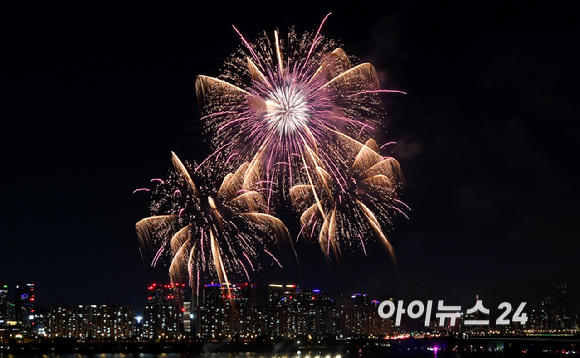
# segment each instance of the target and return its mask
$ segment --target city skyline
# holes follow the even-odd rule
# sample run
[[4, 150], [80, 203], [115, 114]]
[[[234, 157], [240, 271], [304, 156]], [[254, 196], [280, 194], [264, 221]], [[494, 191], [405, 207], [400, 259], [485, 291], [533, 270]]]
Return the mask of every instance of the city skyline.
[[[566, 6], [551, 8], [499, 9], [499, 4], [384, 4], [371, 12], [337, 6], [312, 8], [308, 13], [292, 8], [283, 16], [267, 16], [266, 9], [243, 15], [236, 9], [218, 9], [208, 5], [172, 5], [160, 12], [154, 6], [7, 5], [2, 23], [8, 34], [6, 52], [10, 65], [2, 70], [2, 110], [5, 138], [2, 143], [2, 207], [0, 214], [0, 279], [11, 286], [21, 280], [37, 282], [38, 304], [44, 307], [62, 302], [119, 302], [140, 306], [148, 283], [167, 279], [166, 262], [152, 269], [148, 258], [142, 258], [133, 224], [148, 214], [149, 197], [132, 191], [171, 171], [171, 150], [191, 162], [207, 151], [194, 90], [195, 75], [214, 75], [240, 42], [232, 23], [250, 37], [295, 25], [300, 32], [315, 29], [328, 12], [333, 11], [321, 33], [340, 42], [346, 52], [376, 65], [382, 87], [407, 91], [408, 96], [383, 96], [387, 111], [379, 136], [383, 143], [394, 141], [391, 154], [400, 161], [406, 181], [401, 198], [411, 209], [408, 220], [398, 215], [389, 234], [397, 256], [398, 270], [378, 245], [367, 252], [345, 252], [341, 265], [327, 266], [317, 245], [307, 245], [301, 237], [295, 245], [301, 260], [298, 264], [292, 254], [283, 256], [283, 269], [267, 266], [251, 279], [261, 282], [293, 282], [306, 288], [321, 282], [320, 288], [333, 292], [354, 292], [364, 289], [376, 297], [384, 294], [415, 299], [444, 299], [462, 304], [478, 294], [501, 301], [541, 301], [555, 284], [570, 283], [572, 307], [579, 307], [578, 268], [575, 259], [580, 249], [576, 206], [580, 193], [576, 186], [578, 143], [573, 119], [577, 110], [577, 55], [570, 50], [578, 30]], [[295, 216], [283, 211], [294, 239], [298, 234]]]
[[[504, 302], [495, 309], [478, 296], [466, 307], [442, 301], [405, 301], [388, 295], [376, 301], [365, 294], [333, 296], [331, 292], [315, 289], [302, 289], [293, 284], [270, 284], [265, 286], [252, 283], [226, 284], [206, 284], [200, 290], [198, 295], [188, 294], [185, 284], [152, 284], [147, 288], [148, 297], [142, 313], [129, 305], [105, 303], [51, 305], [50, 310], [34, 308], [34, 283], [19, 282], [12, 311], [0, 305], [0, 319], [5, 319], [8, 312], [8, 321], [0, 324], [0, 332], [3, 343], [12, 338], [38, 340], [74, 339], [78, 342], [116, 341], [125, 342], [224, 340], [259, 342], [265, 339], [290, 339], [300, 345], [300, 341], [309, 341], [307, 345], [321, 343], [320, 339], [330, 342], [352, 338], [388, 339], [439, 337], [466, 339], [470, 336], [483, 337], [533, 337], [542, 334], [571, 337], [578, 332], [579, 315], [570, 315], [569, 284], [559, 285], [556, 300], [546, 296], [539, 311], [523, 304]], [[2, 291], [0, 297], [4, 303], [6, 291]]]
[[[201, 307], [205, 304], [207, 288], [215, 288], [219, 294], [212, 299], [212, 307], [224, 306], [228, 305], [226, 293], [219, 293], [226, 287], [247, 288], [247, 287], [268, 289], [269, 291], [278, 289], [283, 290], [291, 289], [300, 292], [310, 292], [325, 294], [330, 302], [351, 297], [361, 296], [370, 302], [376, 303], [378, 312], [378, 304], [386, 299], [410, 302], [417, 301], [417, 297], [398, 297], [388, 294], [383, 294], [379, 297], [369, 295], [364, 290], [356, 292], [336, 292], [320, 289], [321, 285], [306, 288], [290, 283], [276, 283], [260, 284], [253, 282], [240, 282], [231, 282], [230, 285], [223, 285], [218, 282], [211, 282], [204, 284], [199, 293], [192, 292], [190, 288], [184, 283], [179, 284], [171, 283], [151, 283], [147, 288], [148, 295], [143, 306], [134, 305], [130, 302], [109, 301], [105, 304], [125, 304], [132, 307], [135, 314], [142, 315], [147, 306], [170, 303], [183, 307], [184, 302], [195, 303]], [[10, 286], [0, 281], [0, 326], [11, 321], [21, 322], [24, 328], [34, 328], [34, 324], [26, 317], [37, 309], [44, 311], [50, 307], [67, 306], [79, 306], [103, 305], [103, 302], [81, 302], [63, 301], [59, 303], [53, 302], [47, 307], [35, 305], [35, 283], [22, 281], [18, 281], [14, 289], [14, 299], [10, 300]], [[580, 315], [575, 307], [571, 304], [570, 289], [570, 284], [564, 283], [558, 285], [551, 291], [545, 292], [541, 301], [530, 301], [525, 298], [523, 302], [508, 302], [511, 306], [517, 307], [521, 305], [524, 312], [545, 312], [547, 316], [541, 318], [553, 320], [555, 324], [573, 327]], [[502, 310], [499, 305], [493, 306], [493, 302], [507, 302], [498, 298], [483, 298], [477, 295], [468, 302], [447, 301], [446, 303], [456, 306], [460, 303], [461, 311], [466, 311], [473, 301], [480, 301], [495, 313]], [[267, 306], [271, 305], [271, 298], [261, 304]], [[435, 302], [444, 300], [429, 298], [423, 300]], [[10, 310], [12, 306], [13, 313], [11, 318]]]

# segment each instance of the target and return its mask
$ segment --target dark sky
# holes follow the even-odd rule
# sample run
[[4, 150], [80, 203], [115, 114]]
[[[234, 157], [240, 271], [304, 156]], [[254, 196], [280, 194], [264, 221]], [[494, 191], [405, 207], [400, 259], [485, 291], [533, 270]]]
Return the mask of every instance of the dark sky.
[[559, 283], [570, 283], [574, 313], [580, 312], [579, 164], [580, 28], [573, 2], [509, 7], [500, 2], [386, 2], [379, 6], [298, 5], [288, 2], [283, 10], [274, 5], [228, 7], [220, 2], [208, 6], [195, 1], [154, 6], [149, 3], [112, 5], [93, 2], [0, 4], [0, 89], [1, 147], [0, 164], [0, 281], [9, 282], [12, 296], [16, 279], [36, 282], [38, 306], [49, 307], [51, 303], [131, 303], [139, 311], [146, 298], [146, 287], [154, 280], [168, 280], [165, 267], [152, 268], [141, 259], [134, 224], [148, 214], [149, 196], [132, 193], [134, 189], [150, 185], [150, 178], [165, 177], [171, 168], [170, 151], [176, 151], [183, 160], [202, 160], [207, 151], [194, 88], [196, 74], [218, 75], [224, 61], [241, 43], [231, 24], [250, 39], [295, 25], [298, 32], [316, 29], [326, 14], [332, 12], [321, 34], [339, 40], [346, 52], [375, 65], [383, 87], [405, 90], [409, 94], [384, 96], [387, 113], [379, 142], [397, 141], [392, 154], [400, 161], [406, 181], [401, 197], [411, 208], [408, 219], [397, 217], [389, 236], [395, 248], [399, 266], [398, 273], [384, 251], [371, 249], [368, 258], [361, 252], [347, 253], [342, 266], [329, 268], [315, 246], [300, 246], [301, 270], [289, 262], [283, 270], [266, 269], [258, 281], [286, 280], [308, 288], [319, 288], [338, 293], [367, 292], [375, 298], [387, 293], [403, 299], [442, 299], [467, 307], [478, 293], [491, 308], [501, 301], [527, 302], [536, 307], [544, 296], [553, 295]]

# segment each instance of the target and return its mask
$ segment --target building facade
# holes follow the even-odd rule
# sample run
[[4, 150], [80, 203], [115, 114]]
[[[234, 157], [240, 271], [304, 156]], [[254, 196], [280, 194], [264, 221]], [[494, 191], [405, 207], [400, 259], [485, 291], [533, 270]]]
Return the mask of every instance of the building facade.
[[21, 325], [25, 329], [30, 329], [34, 328], [34, 299], [35, 301], [34, 292], [34, 282], [17, 281], [15, 289], [15, 319], [18, 325]]
[[0, 326], [3, 326], [8, 324], [9, 317], [8, 316], [8, 285], [4, 284], [5, 283], [0, 282]]
[[52, 306], [47, 316], [46, 329], [47, 338], [68, 338], [85, 340], [106, 341], [112, 340], [119, 341], [130, 339], [134, 337], [135, 314], [129, 305], [121, 307], [118, 303], [114, 306], [106, 305], [74, 305], [66, 306], [62, 304], [59, 306]]
[[[164, 285], [154, 284], [148, 287], [149, 296], [147, 305], [143, 307], [143, 317], [141, 334], [141, 338], [148, 341], [171, 340], [178, 340], [187, 336], [184, 326], [185, 309], [184, 305], [185, 299], [185, 284], [174, 284]], [[191, 317], [191, 313], [188, 313], [187, 320]], [[190, 329], [191, 323], [188, 323]]]
[[238, 339], [249, 340], [262, 337], [295, 338], [302, 336], [325, 335], [335, 335], [338, 326], [330, 294], [319, 290], [301, 290], [295, 285], [286, 285], [272, 284], [267, 287], [249, 283], [226, 285], [215, 284], [207, 285], [201, 290], [197, 311], [198, 325], [198, 334], [200, 338], [213, 340], [230, 339]]

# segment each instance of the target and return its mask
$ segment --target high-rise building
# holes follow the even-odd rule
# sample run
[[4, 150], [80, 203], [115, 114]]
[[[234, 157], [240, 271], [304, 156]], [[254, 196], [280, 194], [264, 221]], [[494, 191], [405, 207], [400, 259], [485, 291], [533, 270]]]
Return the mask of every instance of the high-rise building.
[[185, 288], [185, 284], [175, 284], [161, 285], [154, 283], [149, 287], [148, 305], [173, 305], [182, 306], [184, 301], [185, 294], [184, 290]]
[[7, 311], [8, 323], [13, 325], [17, 324], [15, 320], [16, 314], [15, 304], [12, 302], [8, 302], [7, 309]]
[[35, 301], [34, 292], [34, 283], [30, 282], [20, 281], [16, 282], [15, 297], [16, 321], [20, 324], [25, 328], [33, 328], [34, 324], [34, 299]]
[[8, 318], [8, 285], [4, 284], [5, 283], [0, 282], [0, 326], [5, 325], [7, 324]]
[[174, 284], [166, 285], [152, 284], [149, 288], [148, 304], [143, 308], [142, 337], [148, 340], [175, 340], [180, 338], [184, 331], [183, 326], [183, 320], [185, 293], [185, 284]]
[[33, 333], [39, 336], [46, 336], [47, 334], [47, 321], [50, 311], [47, 309], [38, 308], [38, 307], [34, 309], [34, 328]]
[[372, 337], [376, 338], [385, 336], [387, 334], [393, 334], [391, 321], [383, 319], [378, 315], [378, 301], [372, 301], [366, 294], [356, 293], [349, 297], [343, 296], [340, 301], [340, 330], [343, 335], [354, 337]]
[[332, 307], [332, 300], [329, 293], [319, 290], [301, 290], [295, 285], [271, 284], [265, 287], [250, 283], [223, 285], [215, 284], [205, 285], [200, 294], [198, 313], [198, 336], [207, 339], [230, 339], [236, 337], [242, 339], [254, 339], [260, 337], [270, 337], [295, 338], [301, 335], [312, 336], [330, 335], [335, 333], [337, 328], [335, 311]]
[[541, 309], [540, 318], [542, 330], [548, 331], [556, 328], [556, 319], [555, 319], [553, 299], [548, 296], [543, 299], [541, 303]]
[[558, 318], [559, 328], [566, 329], [572, 329], [572, 321], [570, 300], [569, 291], [569, 284], [563, 284], [558, 287]]
[[74, 305], [66, 306], [62, 305], [57, 307], [53, 306], [47, 316], [46, 333], [49, 338], [68, 338], [98, 340], [124, 340], [133, 337], [135, 317], [134, 312], [128, 304], [126, 307], [120, 306], [117, 302], [116, 306], [104, 305]]
[[527, 321], [525, 324], [525, 329], [530, 331], [539, 332], [543, 330], [542, 313], [543, 312], [533, 309], [530, 311], [526, 312], [527, 316]]
[[222, 288], [220, 284], [216, 284], [212, 283], [206, 285], [202, 288], [200, 296], [197, 303], [199, 307], [209, 307], [213, 308], [223, 306], [223, 301]]
[[[336, 320], [335, 311], [332, 307], [333, 303], [330, 293], [317, 289], [312, 290], [298, 290], [298, 299], [296, 312], [301, 327], [301, 331], [315, 335], [330, 335], [335, 333], [340, 325]], [[300, 330], [295, 334], [301, 334]]]
[[186, 301], [185, 303], [184, 301], [183, 312], [183, 325], [184, 331], [186, 334], [190, 334], [191, 332], [192, 325], [191, 324], [193, 316], [191, 309], [191, 302]]
[[268, 306], [271, 307], [281, 307], [284, 303], [284, 285], [278, 284], [270, 284], [268, 287]]

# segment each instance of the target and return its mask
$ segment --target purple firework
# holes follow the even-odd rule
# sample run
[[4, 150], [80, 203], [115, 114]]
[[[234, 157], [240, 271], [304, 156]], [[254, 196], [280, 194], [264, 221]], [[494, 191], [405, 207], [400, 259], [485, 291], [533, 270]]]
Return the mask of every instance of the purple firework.
[[369, 62], [353, 66], [345, 52], [333, 41], [324, 39], [320, 32], [324, 20], [316, 33], [306, 33], [300, 37], [291, 29], [286, 40], [281, 40], [275, 30], [273, 44], [265, 34], [253, 45], [240, 34], [243, 45], [226, 64], [226, 69], [219, 78], [197, 76], [196, 90], [208, 129], [212, 131], [216, 151], [207, 159], [250, 161], [250, 167], [244, 181], [244, 190], [269, 190], [268, 203], [274, 190], [284, 193], [296, 182], [308, 181], [312, 164], [318, 160], [339, 183], [346, 181], [342, 174], [341, 148], [345, 136], [362, 141], [369, 139], [376, 122], [380, 100], [378, 92], [400, 92], [389, 90], [380, 90], [374, 67]]

